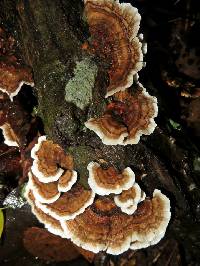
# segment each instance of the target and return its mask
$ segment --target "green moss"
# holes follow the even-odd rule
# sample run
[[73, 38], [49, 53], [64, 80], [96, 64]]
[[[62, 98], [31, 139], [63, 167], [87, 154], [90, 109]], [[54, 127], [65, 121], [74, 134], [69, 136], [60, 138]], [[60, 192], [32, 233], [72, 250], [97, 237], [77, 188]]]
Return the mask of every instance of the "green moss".
[[91, 147], [82, 145], [83, 146], [69, 147], [67, 151], [68, 152], [73, 156], [75, 165], [75, 169], [78, 173], [80, 180], [79, 178], [79, 182], [86, 188], [89, 188], [88, 181], [88, 173], [87, 166], [91, 161], [95, 160], [96, 154], [92, 148]]
[[77, 63], [74, 72], [74, 77], [69, 80], [65, 88], [65, 99], [67, 102], [71, 102], [81, 109], [83, 109], [89, 104], [92, 99], [92, 92], [97, 74], [98, 69], [94, 62], [90, 59], [89, 58], [85, 58]]

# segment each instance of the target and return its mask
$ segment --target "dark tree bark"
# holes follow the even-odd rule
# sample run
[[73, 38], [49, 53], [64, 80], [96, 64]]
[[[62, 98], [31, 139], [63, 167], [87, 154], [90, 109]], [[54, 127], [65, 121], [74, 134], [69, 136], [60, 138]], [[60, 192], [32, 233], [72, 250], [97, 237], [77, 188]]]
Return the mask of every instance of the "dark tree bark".
[[[156, 187], [160, 189], [170, 197], [172, 208], [172, 218], [165, 239], [161, 242], [161, 246], [170, 239], [174, 239], [185, 254], [183, 258], [187, 260], [194, 259], [194, 264], [200, 259], [198, 250], [200, 246], [199, 241], [200, 230], [199, 226], [200, 214], [200, 201], [197, 176], [193, 168], [193, 160], [198, 152], [194, 143], [189, 139], [184, 131], [180, 133], [169, 133], [163, 123], [166, 118], [165, 97], [152, 84], [150, 92], [159, 98], [160, 114], [158, 120], [158, 127], [151, 136], [143, 137], [138, 145], [118, 146], [109, 146], [103, 145], [97, 136], [84, 128], [84, 122], [90, 117], [98, 116], [102, 111], [105, 103], [104, 92], [107, 80], [104, 70], [99, 65], [95, 82], [92, 91], [92, 98], [84, 108], [80, 108], [79, 102], [75, 100], [71, 103], [65, 100], [65, 88], [74, 75], [77, 63], [88, 58], [82, 51], [81, 46], [89, 35], [87, 25], [83, 18], [83, 1], [41, 0], [21, 0], [15, 1], [3, 0], [0, 4], [2, 22], [15, 36], [18, 41], [17, 49], [23, 59], [33, 70], [35, 85], [34, 92], [38, 100], [37, 114], [43, 121], [45, 133], [52, 139], [74, 155], [75, 167], [80, 175], [82, 183], [86, 186], [87, 165], [90, 161], [101, 158], [109, 161], [120, 169], [130, 165], [136, 173], [137, 180], [149, 196]], [[159, 245], [149, 248], [145, 251], [138, 251], [135, 256], [145, 262], [144, 253], [148, 254], [147, 258], [153, 260], [152, 254], [159, 249]], [[82, 83], [77, 89], [82, 90]], [[152, 265], [146, 260], [145, 265]], [[172, 263], [167, 265], [176, 265]]]

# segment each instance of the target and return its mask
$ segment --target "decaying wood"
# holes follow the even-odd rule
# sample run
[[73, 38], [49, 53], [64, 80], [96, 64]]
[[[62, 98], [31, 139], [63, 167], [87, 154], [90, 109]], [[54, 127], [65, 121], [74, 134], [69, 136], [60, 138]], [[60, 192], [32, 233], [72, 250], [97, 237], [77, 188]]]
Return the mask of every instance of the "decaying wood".
[[[25, 62], [32, 67], [34, 76], [35, 86], [34, 93], [38, 100], [37, 115], [43, 119], [45, 133], [57, 143], [73, 154], [75, 161], [75, 167], [80, 174], [82, 183], [86, 185], [85, 179], [87, 172], [86, 166], [91, 161], [97, 159], [103, 159], [112, 163], [120, 169], [130, 165], [136, 173], [136, 179], [149, 195], [157, 188], [161, 189], [170, 198], [172, 207], [172, 218], [165, 237], [166, 241], [172, 238], [176, 239], [178, 244], [184, 251], [187, 258], [195, 256], [199, 259], [199, 241], [197, 237], [200, 233], [200, 228], [197, 223], [200, 219], [200, 199], [198, 185], [199, 180], [193, 169], [193, 160], [197, 151], [184, 132], [180, 136], [169, 134], [164, 126], [159, 123], [160, 119], [165, 119], [164, 103], [165, 95], [160, 94], [158, 90], [152, 87], [152, 94], [158, 96], [161, 107], [157, 128], [153, 135], [143, 138], [138, 145], [118, 146], [109, 146], [103, 145], [97, 136], [84, 128], [84, 123], [90, 115], [96, 116], [101, 113], [104, 105], [103, 97], [106, 83], [106, 76], [103, 69], [99, 68], [93, 91], [93, 96], [92, 100], [85, 109], [81, 109], [74, 103], [70, 103], [65, 100], [65, 88], [69, 81], [73, 77], [76, 64], [84, 58], [81, 46], [89, 35], [87, 25], [83, 18], [83, 1], [45, 0], [20, 0], [14, 1], [4, 0], [0, 2], [1, 18], [4, 24], [10, 31], [15, 33], [18, 43], [17, 49]], [[155, 247], [147, 249], [148, 255], [159, 248], [159, 244]], [[136, 258], [144, 256], [142, 251], [138, 251]], [[78, 89], [82, 90], [82, 83]]]

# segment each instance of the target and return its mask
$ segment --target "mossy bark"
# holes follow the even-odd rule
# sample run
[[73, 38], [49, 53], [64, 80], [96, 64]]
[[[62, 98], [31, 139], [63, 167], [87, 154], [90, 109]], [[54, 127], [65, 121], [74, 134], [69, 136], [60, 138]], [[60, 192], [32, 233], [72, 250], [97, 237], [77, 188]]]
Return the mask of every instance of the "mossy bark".
[[[42, 118], [46, 135], [74, 155], [75, 167], [78, 172], [83, 184], [87, 186], [87, 164], [93, 160], [102, 159], [114, 164], [119, 170], [129, 165], [135, 171], [137, 180], [150, 197], [154, 189], [158, 188], [168, 195], [171, 201], [173, 216], [165, 239], [175, 237], [186, 252], [198, 257], [198, 242], [196, 247], [190, 249], [191, 239], [200, 233], [198, 228], [194, 226], [196, 220], [200, 220], [199, 195], [198, 186], [192, 166], [193, 152], [192, 148], [187, 151], [181, 147], [182, 143], [177, 143], [170, 138], [168, 133], [163, 132], [158, 128], [152, 136], [142, 138], [138, 145], [118, 146], [104, 146], [98, 137], [84, 127], [84, 123], [88, 118], [100, 115], [106, 103], [104, 98], [107, 81], [106, 73], [99, 66], [96, 78], [92, 88], [92, 99], [84, 102], [88, 103], [82, 108], [76, 103], [76, 99], [71, 102], [66, 102], [66, 86], [69, 90], [71, 86], [67, 86], [74, 77], [74, 72], [78, 62], [85, 60], [86, 56], [81, 50], [82, 45], [89, 35], [87, 25], [83, 17], [83, 1], [79, 0], [74, 1], [50, 0], [19, 0], [15, 1], [3, 0], [0, 4], [2, 20], [18, 40], [18, 51], [26, 63], [32, 67], [34, 75], [35, 87], [35, 94], [38, 100], [37, 114]], [[182, 142], [187, 143], [187, 138], [183, 132]], [[159, 100], [162, 104], [162, 96], [158, 94]], [[77, 89], [82, 89], [82, 83], [79, 88], [75, 84]], [[190, 189], [191, 184], [197, 189]]]

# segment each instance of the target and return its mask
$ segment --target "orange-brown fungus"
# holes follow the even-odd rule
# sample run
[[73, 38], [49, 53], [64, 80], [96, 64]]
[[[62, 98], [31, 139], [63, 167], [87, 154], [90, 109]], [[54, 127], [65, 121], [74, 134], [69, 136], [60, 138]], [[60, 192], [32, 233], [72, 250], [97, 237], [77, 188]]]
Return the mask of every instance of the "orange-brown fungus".
[[68, 234], [73, 242], [77, 245], [96, 253], [104, 250], [108, 253], [116, 255], [124, 252], [130, 248], [135, 249], [145, 247], [155, 243], [162, 238], [170, 218], [170, 210], [169, 201], [160, 191], [155, 190], [153, 200], [146, 200], [141, 203], [140, 204], [136, 212], [132, 215], [128, 215], [115, 208], [111, 199], [106, 199], [109, 208], [104, 208], [105, 199], [99, 199], [91, 206], [83, 213], [75, 217], [75, 220], [63, 221], [61, 223], [66, 235]]
[[135, 176], [132, 170], [128, 167], [121, 172], [123, 173], [118, 173], [114, 167], [112, 166], [107, 169], [103, 169], [98, 163], [94, 162], [90, 162], [88, 165], [87, 170], [88, 168], [89, 174], [88, 183], [94, 192], [100, 195], [107, 195], [113, 193], [117, 194], [121, 193], [123, 189], [128, 189], [132, 186], [135, 181]]
[[9, 146], [19, 146], [19, 140], [17, 136], [14, 132], [10, 124], [6, 122], [2, 125], [0, 125], [0, 129], [2, 129], [4, 138], [4, 143]]
[[27, 84], [28, 85], [33, 86], [33, 82], [31, 69], [27, 66], [24, 65], [20, 62], [17, 59], [14, 55], [4, 56], [0, 56], [0, 90], [8, 94], [12, 100], [15, 95], [17, 95], [18, 92], [23, 84]]
[[37, 199], [42, 202], [47, 203], [51, 203], [58, 199], [60, 195], [59, 191], [58, 190], [58, 181], [47, 183], [43, 183], [39, 181], [37, 177], [30, 173], [29, 172], [29, 177], [32, 184], [33, 193], [36, 199]]
[[41, 223], [44, 223], [46, 228], [51, 232], [54, 234], [59, 235], [63, 237], [64, 235], [63, 229], [62, 228], [60, 222], [51, 216], [45, 213], [39, 208], [36, 206], [35, 202], [35, 198], [31, 189], [29, 188], [27, 188], [26, 192], [26, 196], [27, 200], [31, 206], [32, 210], [32, 211]]
[[107, 89], [106, 97], [112, 95], [116, 92], [124, 89], [133, 84], [133, 75], [139, 71], [142, 67], [142, 63], [143, 57], [141, 49], [141, 44], [136, 36], [139, 30], [140, 16], [138, 13], [137, 9], [128, 4], [121, 4], [117, 1], [112, 0], [108, 1], [98, 0], [100, 1], [89, 0], [85, 0], [85, 15], [88, 23], [91, 36], [90, 40], [84, 44], [82, 48], [97, 56], [105, 69], [106, 67], [109, 77], [109, 85]]
[[156, 126], [154, 119], [157, 115], [157, 101], [155, 97], [150, 96], [142, 86], [138, 83], [138, 88], [133, 92], [129, 92], [128, 90], [119, 92], [113, 95], [114, 100], [106, 106], [107, 108], [103, 116], [99, 118], [92, 118], [88, 120], [85, 124], [88, 128], [92, 130], [101, 138], [103, 143], [107, 145], [114, 145], [119, 144], [123, 145], [132, 144], [137, 144], [142, 134], [148, 135], [152, 133]]
[[121, 208], [121, 211], [126, 213], [130, 215], [134, 213], [136, 210], [139, 203], [145, 199], [146, 194], [141, 190], [140, 186], [136, 183], [134, 183], [134, 184], [130, 189], [122, 191], [122, 193], [121, 194], [114, 197], [114, 200], [117, 206]]
[[85, 190], [81, 185], [77, 184], [76, 183], [69, 191], [62, 194], [59, 199], [54, 202], [51, 204], [43, 204], [39, 202], [36, 202], [36, 205], [43, 211], [48, 214], [49, 214], [54, 218], [59, 220], [64, 219], [69, 220], [67, 219], [72, 219], [77, 215], [85, 210], [85, 208], [92, 204], [92, 203], [94, 199], [94, 193], [90, 190]]

